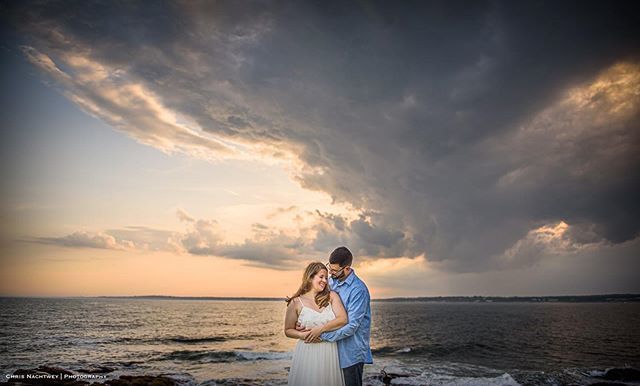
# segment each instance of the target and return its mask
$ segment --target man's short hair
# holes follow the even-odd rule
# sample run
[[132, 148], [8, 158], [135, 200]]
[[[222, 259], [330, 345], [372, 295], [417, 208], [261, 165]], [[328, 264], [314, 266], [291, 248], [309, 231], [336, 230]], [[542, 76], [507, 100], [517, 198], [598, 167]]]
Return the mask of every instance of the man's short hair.
[[329, 260], [330, 264], [338, 264], [340, 267], [349, 266], [352, 264], [353, 258], [352, 254], [347, 247], [342, 246], [335, 249], [331, 254]]

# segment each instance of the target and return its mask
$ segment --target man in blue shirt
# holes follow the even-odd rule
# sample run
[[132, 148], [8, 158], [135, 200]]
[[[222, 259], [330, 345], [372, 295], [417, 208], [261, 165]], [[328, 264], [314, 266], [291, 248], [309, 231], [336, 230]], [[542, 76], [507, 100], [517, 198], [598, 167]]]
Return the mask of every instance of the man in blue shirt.
[[336, 330], [322, 333], [319, 338], [323, 341], [337, 342], [338, 348], [340, 365], [343, 372], [346, 386], [362, 386], [364, 364], [373, 364], [370, 346], [370, 333], [371, 317], [370, 296], [367, 286], [356, 274], [351, 266], [353, 257], [350, 251], [345, 247], [339, 247], [332, 252], [327, 267], [331, 276], [329, 283], [332, 290], [338, 293], [344, 305], [348, 315], [348, 324]]

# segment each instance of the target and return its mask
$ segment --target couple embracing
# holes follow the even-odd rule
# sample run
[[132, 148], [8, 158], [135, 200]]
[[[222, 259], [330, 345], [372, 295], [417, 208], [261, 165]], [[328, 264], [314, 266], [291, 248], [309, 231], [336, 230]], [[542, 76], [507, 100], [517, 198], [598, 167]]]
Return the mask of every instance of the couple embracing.
[[327, 264], [316, 262], [310, 263], [305, 269], [301, 285], [294, 295], [287, 299], [287, 308], [284, 327], [286, 336], [298, 340], [294, 350], [293, 359], [288, 378], [288, 385], [293, 386], [349, 386], [362, 385], [363, 371], [364, 364], [372, 364], [372, 356], [369, 343], [371, 319], [370, 294], [365, 284], [355, 273], [352, 267], [353, 256], [346, 247], [339, 247], [332, 252]]

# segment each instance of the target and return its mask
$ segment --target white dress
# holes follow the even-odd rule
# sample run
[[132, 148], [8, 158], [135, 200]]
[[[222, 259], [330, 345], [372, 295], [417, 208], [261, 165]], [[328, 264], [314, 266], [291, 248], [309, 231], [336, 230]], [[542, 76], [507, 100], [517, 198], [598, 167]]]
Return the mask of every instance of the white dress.
[[[294, 350], [292, 363], [288, 377], [288, 386], [341, 386], [345, 385], [342, 371], [339, 362], [337, 342], [306, 343], [302, 340], [298, 340]], [[319, 312], [311, 308], [304, 306], [298, 298], [302, 307], [297, 321], [309, 328], [316, 327], [325, 324], [331, 320], [335, 319], [335, 315], [330, 304]]]

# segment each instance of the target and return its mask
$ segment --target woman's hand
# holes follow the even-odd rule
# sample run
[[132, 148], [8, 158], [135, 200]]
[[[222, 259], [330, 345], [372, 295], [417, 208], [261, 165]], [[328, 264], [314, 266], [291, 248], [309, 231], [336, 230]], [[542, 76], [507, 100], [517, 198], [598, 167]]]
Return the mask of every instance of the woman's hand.
[[308, 332], [306, 337], [305, 339], [305, 343], [313, 343], [319, 341], [320, 334], [321, 335], [324, 331], [323, 326], [319, 326], [312, 329]]

